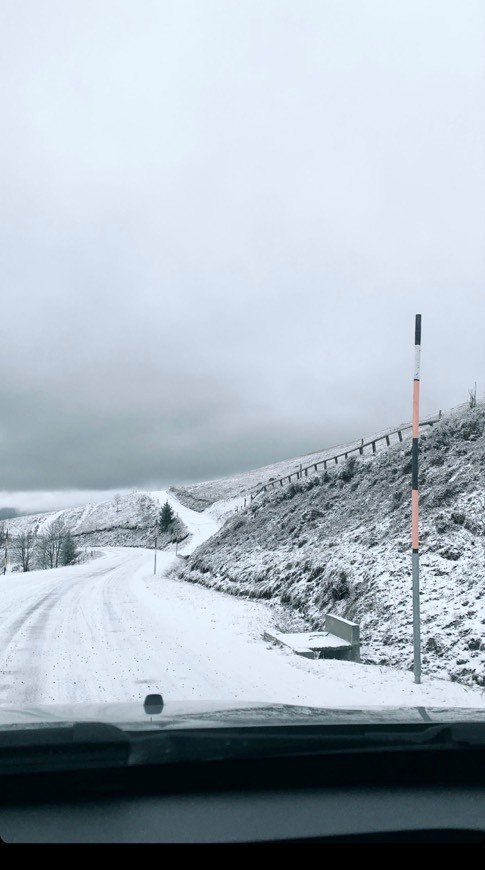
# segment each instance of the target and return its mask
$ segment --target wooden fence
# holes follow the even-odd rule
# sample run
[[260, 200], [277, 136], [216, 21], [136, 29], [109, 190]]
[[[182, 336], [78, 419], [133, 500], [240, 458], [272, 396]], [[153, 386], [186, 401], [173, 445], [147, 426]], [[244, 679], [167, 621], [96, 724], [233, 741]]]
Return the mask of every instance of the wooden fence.
[[[391, 447], [391, 437], [397, 436], [399, 442], [403, 442], [403, 432], [412, 429], [412, 423], [408, 423], [386, 433], [372, 438], [367, 441], [361, 440], [360, 444], [348, 447], [342, 451], [305, 466], [301, 463], [298, 470], [278, 478], [274, 478], [263, 484], [257, 484], [249, 490], [250, 502], [260, 494], [276, 486], [284, 486], [294, 480], [299, 480], [308, 476], [309, 471], [316, 473], [320, 467], [326, 470], [329, 464], [337, 465], [340, 459], [347, 460], [351, 454], [363, 455], [365, 448], [371, 447], [373, 455], [377, 452], [377, 444], [385, 441], [385, 447]], [[442, 414], [441, 410], [438, 414], [420, 421], [420, 427], [429, 426], [431, 427], [441, 419]]]

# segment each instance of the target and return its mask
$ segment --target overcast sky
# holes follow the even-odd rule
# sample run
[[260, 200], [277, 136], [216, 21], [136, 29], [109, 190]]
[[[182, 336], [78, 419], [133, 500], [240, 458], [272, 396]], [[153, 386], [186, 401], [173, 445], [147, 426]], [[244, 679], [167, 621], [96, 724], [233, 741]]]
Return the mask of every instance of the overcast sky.
[[476, 381], [479, 398], [485, 390], [485, 10], [483, 0], [41, 0], [0, 0], [0, 229], [1, 321], [0, 506], [14, 503], [38, 508], [53, 491], [58, 504], [82, 498], [82, 492], [139, 488], [215, 478], [349, 440], [411, 418], [415, 313], [422, 313], [422, 412], [464, 403]]

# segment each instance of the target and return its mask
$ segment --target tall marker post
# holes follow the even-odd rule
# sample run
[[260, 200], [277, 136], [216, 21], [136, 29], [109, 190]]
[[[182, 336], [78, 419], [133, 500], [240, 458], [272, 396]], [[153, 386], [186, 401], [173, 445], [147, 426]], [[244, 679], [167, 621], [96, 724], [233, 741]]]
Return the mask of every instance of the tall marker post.
[[413, 597], [413, 635], [414, 657], [414, 683], [421, 683], [420, 619], [419, 563], [419, 536], [418, 513], [418, 453], [419, 431], [419, 398], [420, 376], [421, 332], [421, 315], [417, 314], [415, 318], [415, 352], [413, 390], [413, 418], [412, 441], [412, 575]]
[[7, 570], [8, 560], [8, 527], [5, 533], [5, 546], [3, 564], [3, 574], [5, 575]]

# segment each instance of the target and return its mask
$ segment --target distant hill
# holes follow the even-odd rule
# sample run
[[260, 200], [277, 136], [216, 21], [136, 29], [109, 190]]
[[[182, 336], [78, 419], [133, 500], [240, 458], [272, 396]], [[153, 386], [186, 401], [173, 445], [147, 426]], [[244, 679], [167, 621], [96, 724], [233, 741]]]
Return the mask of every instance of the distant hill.
[[54, 521], [60, 520], [65, 531], [69, 530], [79, 547], [113, 546], [129, 546], [154, 547], [154, 529], [161, 507], [159, 493], [136, 492], [99, 502], [62, 510], [32, 515], [18, 516], [9, 521], [9, 534], [13, 537], [30, 528], [37, 536], [46, 533]]

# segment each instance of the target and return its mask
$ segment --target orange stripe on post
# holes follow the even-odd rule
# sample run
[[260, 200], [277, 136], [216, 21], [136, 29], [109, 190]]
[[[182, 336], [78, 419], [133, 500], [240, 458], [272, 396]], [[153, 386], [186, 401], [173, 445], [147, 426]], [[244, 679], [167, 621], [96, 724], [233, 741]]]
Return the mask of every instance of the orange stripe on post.
[[412, 494], [412, 546], [413, 550], [417, 550], [419, 547], [419, 539], [418, 516], [418, 491], [413, 489]]

